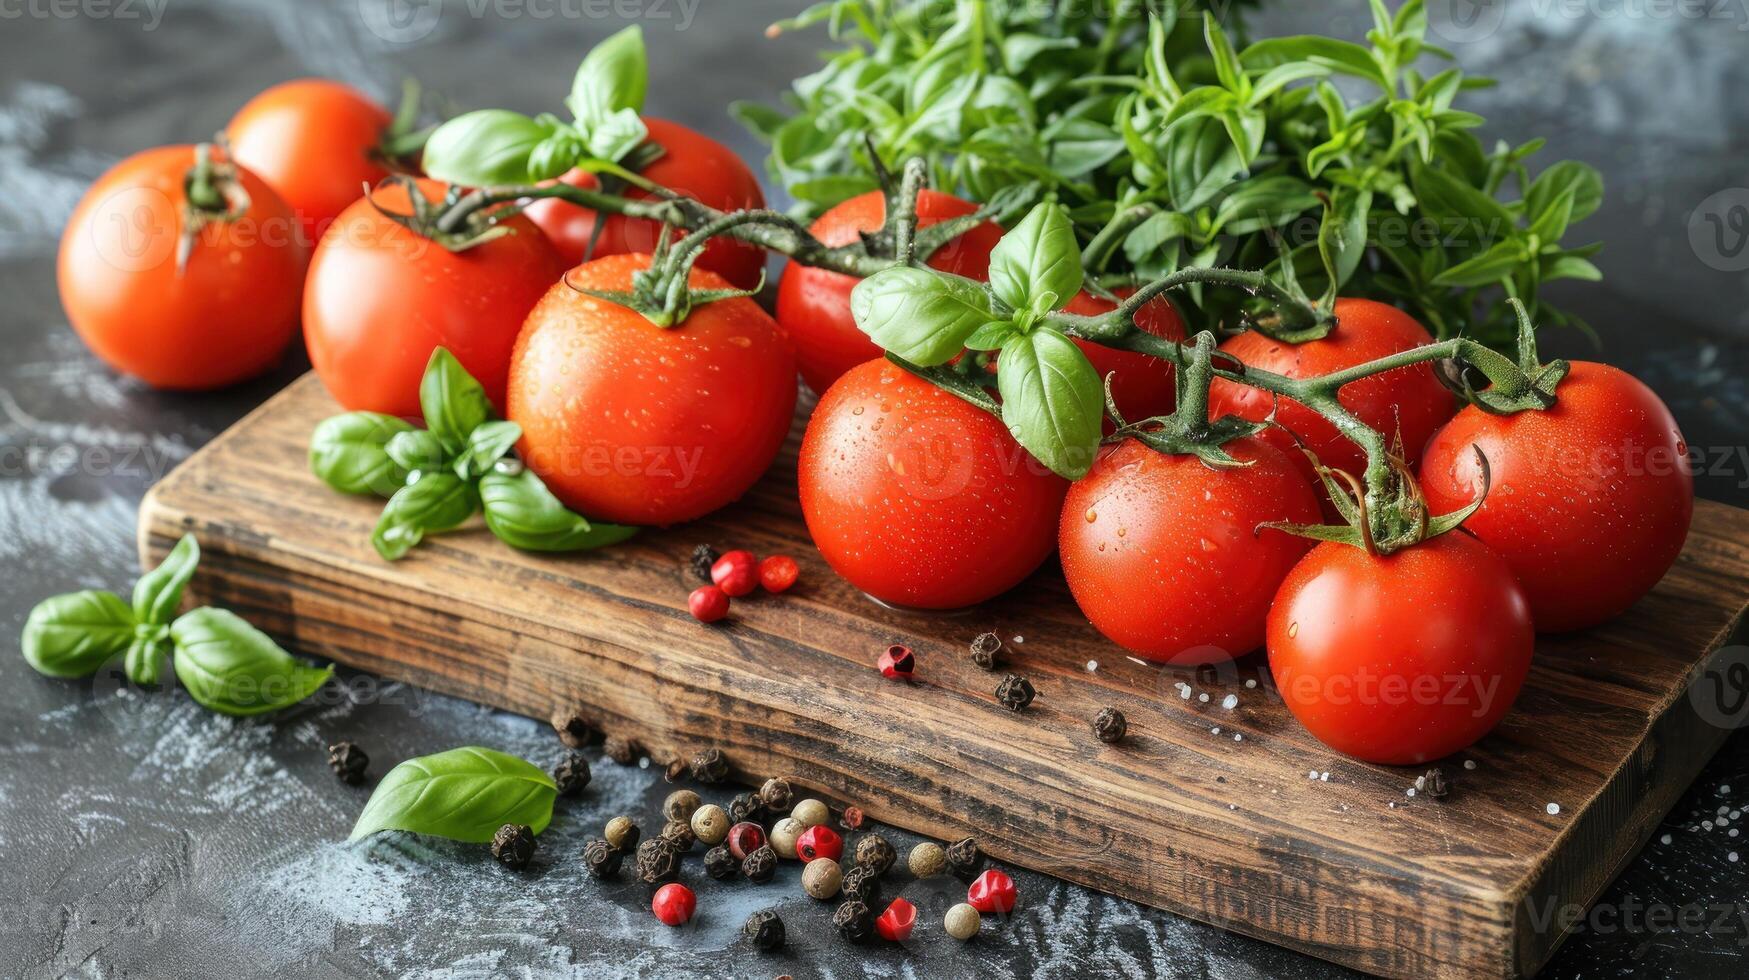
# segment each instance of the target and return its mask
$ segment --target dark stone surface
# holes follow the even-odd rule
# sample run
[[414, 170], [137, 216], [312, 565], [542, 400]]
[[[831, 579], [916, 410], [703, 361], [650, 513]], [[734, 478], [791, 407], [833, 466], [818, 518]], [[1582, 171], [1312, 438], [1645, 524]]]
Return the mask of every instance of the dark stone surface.
[[[213, 133], [247, 97], [273, 81], [311, 73], [345, 78], [385, 96], [410, 72], [465, 106], [552, 107], [586, 46], [619, 25], [600, 0], [465, 1], [443, 9], [405, 0], [318, 2], [153, 0], [63, 6], [0, 2], [0, 560], [0, 908], [0, 976], [366, 976], [874, 975], [1325, 977], [1342, 972], [1297, 954], [1030, 874], [1020, 874], [1022, 909], [965, 947], [942, 936], [937, 923], [957, 888], [910, 885], [901, 892], [924, 909], [916, 940], [904, 948], [848, 949], [829, 933], [830, 907], [802, 896], [794, 863], [767, 886], [693, 879], [702, 911], [691, 927], [671, 931], [653, 922], [644, 886], [592, 881], [580, 865], [581, 846], [614, 814], [635, 813], [649, 832], [666, 789], [656, 771], [598, 762], [592, 786], [561, 807], [529, 873], [507, 872], [479, 848], [393, 835], [362, 845], [341, 844], [370, 788], [345, 787], [325, 767], [325, 744], [351, 738], [372, 754], [374, 779], [400, 759], [464, 744], [487, 744], [550, 765], [563, 751], [544, 725], [357, 674], [274, 721], [237, 722], [209, 714], [179, 694], [141, 695], [107, 679], [71, 684], [38, 677], [15, 654], [18, 631], [30, 606], [52, 592], [131, 584], [135, 506], [153, 480], [294, 375], [297, 364], [241, 389], [200, 397], [157, 394], [97, 366], [66, 328], [52, 282], [58, 230], [86, 183], [125, 153]], [[1668, 398], [1703, 457], [1702, 495], [1749, 505], [1745, 417], [1745, 278], [1724, 253], [1687, 234], [1692, 220], [1729, 209], [1716, 195], [1745, 184], [1743, 87], [1749, 38], [1739, 6], [1704, 4], [1709, 16], [1628, 14], [1657, 5], [1514, 4], [1502, 27], [1483, 32], [1448, 17], [1468, 0], [1438, 0], [1435, 16], [1466, 65], [1508, 80], [1479, 99], [1499, 135], [1550, 134], [1554, 152], [1588, 157], [1608, 171], [1609, 199], [1591, 232], [1608, 243], [1605, 286], [1564, 290], [1567, 302], [1598, 326], [1608, 358], [1636, 372]], [[1547, 976], [1743, 977], [1749, 902], [1735, 809], [1749, 794], [1749, 738], [1735, 736], [1558, 956]], [[655, 57], [651, 111], [708, 130], [751, 157], [760, 151], [723, 114], [729, 99], [771, 96], [809, 65], [819, 37], [764, 42], [762, 26], [797, 4], [767, 0], [620, 0], [643, 15]], [[747, 913], [776, 904], [789, 924], [789, 951], [759, 955], [737, 938]], [[1357, 35], [1365, 4], [1349, 0], [1283, 16], [1303, 28]], [[1563, 353], [1586, 353], [1584, 340], [1566, 336]]]

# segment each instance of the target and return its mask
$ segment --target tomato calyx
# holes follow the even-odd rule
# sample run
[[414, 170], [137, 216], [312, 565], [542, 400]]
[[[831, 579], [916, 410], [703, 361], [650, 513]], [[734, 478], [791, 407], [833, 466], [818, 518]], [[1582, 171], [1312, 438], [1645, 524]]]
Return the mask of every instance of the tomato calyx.
[[410, 175], [418, 174], [418, 158], [431, 134], [437, 129], [437, 125], [419, 126], [423, 111], [423, 89], [417, 79], [409, 76], [403, 80], [401, 100], [390, 123], [382, 132], [375, 146], [367, 152], [370, 157], [393, 172]]
[[775, 212], [750, 210], [731, 213], [705, 225], [674, 244], [670, 244], [671, 226], [664, 226], [649, 268], [633, 273], [631, 290], [601, 290], [579, 287], [566, 278], [566, 285], [580, 293], [620, 305], [639, 313], [656, 326], [667, 329], [682, 325], [695, 308], [724, 300], [756, 296], [764, 287], [765, 276], [762, 271], [759, 283], [750, 290], [730, 288], [694, 288], [689, 284], [693, 266], [713, 238], [732, 228], [753, 223], [787, 223], [789, 219]]
[[1234, 458], [1224, 447], [1235, 440], [1255, 435], [1272, 425], [1270, 421], [1254, 422], [1230, 415], [1211, 420], [1208, 411], [1210, 386], [1214, 376], [1213, 360], [1219, 353], [1212, 333], [1203, 330], [1191, 342], [1177, 392], [1178, 404], [1173, 414], [1132, 423], [1126, 420], [1117, 406], [1112, 389], [1114, 374], [1108, 374], [1103, 381], [1106, 412], [1116, 424], [1114, 432], [1104, 440], [1108, 444], [1134, 439], [1163, 454], [1195, 456], [1208, 466], [1216, 469], [1241, 468], [1252, 464]]
[[386, 219], [452, 252], [459, 253], [515, 232], [504, 223], [521, 212], [518, 207], [497, 207], [471, 212], [463, 222], [445, 221], [449, 212], [465, 196], [462, 188], [450, 185], [441, 201], [433, 202], [428, 199], [414, 178], [400, 173], [389, 177], [378, 187], [395, 186], [404, 190], [410, 203], [411, 213], [398, 212], [379, 203], [374, 189], [367, 186], [365, 192], [373, 207]]
[[[1518, 319], [1517, 375], [1507, 372], [1486, 372], [1492, 377], [1501, 377], [1509, 383], [1495, 381], [1479, 391], [1471, 384], [1470, 373], [1459, 360], [1443, 360], [1435, 376], [1458, 396], [1487, 414], [1504, 416], [1526, 411], [1546, 411], [1556, 404], [1558, 387], [1570, 372], [1570, 363], [1559, 358], [1544, 365], [1539, 358], [1535, 337], [1535, 327], [1523, 302], [1515, 297], [1508, 300]], [[1504, 356], [1496, 355], [1502, 362], [1507, 360]]]
[[1259, 526], [1322, 542], [1336, 542], [1359, 547], [1375, 556], [1386, 556], [1456, 530], [1482, 506], [1491, 488], [1490, 464], [1478, 445], [1472, 447], [1479, 465], [1478, 491], [1471, 503], [1451, 513], [1433, 516], [1418, 480], [1399, 456], [1388, 455], [1390, 478], [1381, 493], [1372, 493], [1360, 479], [1340, 469], [1323, 465], [1312, 451], [1302, 448], [1314, 466], [1344, 523], [1331, 525], [1309, 525], [1273, 521]]
[[179, 278], [186, 268], [196, 242], [205, 226], [216, 222], [229, 223], [242, 218], [251, 207], [251, 198], [238, 176], [236, 165], [231, 161], [227, 144], [222, 135], [213, 143], [196, 144], [195, 161], [184, 177], [183, 221], [176, 252], [176, 271]]

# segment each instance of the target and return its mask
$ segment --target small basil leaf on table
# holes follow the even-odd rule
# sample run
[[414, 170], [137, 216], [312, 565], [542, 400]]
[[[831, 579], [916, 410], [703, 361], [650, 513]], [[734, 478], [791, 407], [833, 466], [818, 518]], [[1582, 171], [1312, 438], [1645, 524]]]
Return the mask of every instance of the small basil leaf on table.
[[480, 480], [479, 491], [485, 519], [489, 529], [503, 542], [519, 550], [545, 552], [581, 551], [620, 543], [634, 536], [639, 528], [609, 524], [593, 524], [567, 509], [532, 471], [524, 469], [515, 475], [492, 472]]
[[912, 363], [927, 367], [946, 363], [962, 352], [965, 340], [986, 323], [1006, 317], [994, 313], [987, 288], [971, 280], [913, 267], [897, 267], [881, 271], [857, 284], [852, 293], [851, 310], [859, 327], [880, 347]]
[[27, 662], [41, 674], [63, 678], [80, 678], [93, 674], [112, 658], [126, 649], [134, 638], [135, 617], [127, 603], [113, 593], [98, 591], [83, 591], [50, 598], [37, 605], [28, 616], [21, 636], [21, 650]]
[[170, 629], [175, 653], [173, 663], [177, 677], [197, 703], [217, 712], [234, 716], [250, 716], [265, 713], [298, 703], [316, 692], [333, 673], [333, 667], [317, 668], [293, 658], [266, 635], [232, 612], [208, 607], [195, 610], [177, 619]]
[[416, 482], [397, 491], [385, 507], [372, 536], [372, 543], [384, 560], [399, 560], [422, 541], [426, 534], [450, 530], [467, 521], [478, 509], [478, 498], [472, 485], [449, 472], [439, 471], [426, 474]]
[[390, 496], [404, 484], [407, 476], [414, 472], [441, 468], [445, 459], [444, 447], [437, 437], [427, 430], [413, 429], [396, 435], [386, 445], [387, 454], [401, 469], [400, 477], [384, 496]]
[[135, 684], [146, 687], [156, 686], [161, 681], [165, 659], [168, 652], [169, 626], [143, 623], [136, 627], [136, 636], [128, 646], [124, 660], [124, 669], [129, 680]]
[[506, 455], [521, 437], [523, 431], [517, 423], [505, 421], [489, 421], [475, 428], [468, 436], [466, 449], [456, 464], [457, 475], [465, 479], [473, 479], [490, 472], [494, 464]]
[[389, 496], [405, 480], [406, 471], [398, 466], [385, 449], [398, 434], [413, 431], [413, 426], [399, 418], [377, 413], [355, 412], [332, 417], [319, 424], [312, 437], [310, 460], [312, 471], [332, 488], [348, 494]]
[[1082, 478], [1090, 469], [1102, 433], [1103, 403], [1100, 378], [1083, 353], [1063, 334], [1053, 329], [1039, 329], [1014, 338], [1001, 348], [998, 388], [1003, 400], [1002, 417], [1018, 443], [1055, 473], [1072, 480]]
[[475, 843], [486, 843], [505, 824], [527, 825], [537, 835], [550, 824], [557, 786], [549, 773], [517, 757], [485, 748], [464, 747], [400, 763], [381, 780], [364, 808], [348, 839], [357, 840], [384, 830], [400, 830]]
[[186, 586], [193, 576], [200, 559], [199, 544], [191, 533], [182, 537], [158, 567], [137, 580], [133, 594], [133, 615], [140, 624], [168, 624], [177, 611]]
[[491, 418], [492, 408], [483, 388], [448, 350], [440, 347], [435, 350], [422, 378], [420, 392], [420, 403], [427, 429], [438, 439], [449, 453], [458, 454], [465, 450], [471, 433]]
[[991, 288], [1000, 300], [1018, 310], [1029, 309], [1042, 313], [1059, 308], [1074, 298], [1081, 290], [1084, 278], [1079, 245], [1072, 223], [1059, 205], [1048, 201], [1035, 206], [1021, 224], [1002, 237], [992, 254], [989, 273]]

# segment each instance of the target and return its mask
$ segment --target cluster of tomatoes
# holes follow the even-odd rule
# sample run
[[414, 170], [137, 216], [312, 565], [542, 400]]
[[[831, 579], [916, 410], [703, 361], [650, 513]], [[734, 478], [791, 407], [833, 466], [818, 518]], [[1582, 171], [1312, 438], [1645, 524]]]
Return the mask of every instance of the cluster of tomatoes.
[[[799, 374], [818, 395], [799, 462], [801, 508], [821, 554], [844, 579], [885, 604], [933, 610], [970, 606], [1013, 588], [1057, 552], [1073, 595], [1096, 628], [1142, 657], [1174, 664], [1218, 663], [1265, 645], [1283, 698], [1312, 732], [1341, 751], [1380, 762], [1422, 762], [1470, 744], [1506, 713], [1529, 667], [1534, 632], [1579, 629], [1615, 616], [1651, 588], [1677, 558], [1693, 506], [1688, 451], [1667, 408], [1637, 380], [1605, 364], [1575, 363], [1552, 409], [1497, 417], [1458, 403], [1424, 363], [1367, 378], [1343, 388], [1341, 402], [1363, 424], [1397, 437], [1435, 513], [1459, 509], [1481, 492], [1477, 446], [1492, 466], [1493, 490], [1463, 531], [1388, 555], [1258, 528], [1266, 522], [1315, 523], [1328, 504], [1295, 438], [1335, 469], [1359, 470], [1360, 452], [1319, 414], [1238, 383], [1215, 382], [1211, 411], [1278, 424], [1226, 447], [1245, 466], [1223, 470], [1123, 439], [1073, 486], [1029, 457], [996, 417], [886, 361], [850, 315], [851, 276], [792, 264], [780, 280], [775, 318], [747, 297], [704, 303], [670, 329], [598, 294], [631, 292], [661, 234], [659, 225], [547, 199], [500, 223], [507, 232], [455, 252], [409, 228], [403, 216], [445, 203], [449, 188], [429, 180], [382, 184], [390, 168], [379, 149], [390, 115], [354, 91], [308, 80], [265, 91], [232, 120], [214, 172], [192, 146], [157, 148], [118, 164], [83, 199], [63, 238], [58, 277], [72, 325], [104, 360], [157, 386], [192, 390], [230, 384], [273, 366], [300, 325], [316, 372], [345, 408], [416, 417], [420, 376], [435, 347], [450, 349], [522, 433], [521, 458], [570, 509], [609, 523], [667, 526], [699, 518], [741, 497], [770, 466], [791, 428]], [[1392, 306], [1345, 298], [1328, 337], [1296, 345], [1247, 332], [1222, 345], [1232, 358], [1291, 378], [1311, 378], [1431, 342], [1426, 329]], [[724, 211], [764, 206], [757, 178], [727, 148], [671, 122], [645, 120], [661, 152], [642, 176]], [[1174, 407], [1174, 375], [1166, 362], [1079, 342], [1129, 419], [1162, 415]], [[759, 281], [765, 253], [741, 241], [714, 240], [690, 274], [693, 289], [749, 288]], [[872, 192], [833, 208], [811, 230], [827, 246], [849, 245], [886, 223], [886, 197]], [[984, 222], [932, 254], [931, 267], [981, 280], [1002, 229]], [[923, 192], [921, 227], [972, 214], [974, 205], [943, 193]], [[1138, 327], [1180, 340], [1185, 327], [1164, 298], [1143, 308]], [[1096, 315], [1115, 304], [1084, 292], [1067, 309]], [[699, 609], [702, 620], [727, 612], [720, 582]], [[561, 180], [594, 188], [596, 177], [576, 171]]]

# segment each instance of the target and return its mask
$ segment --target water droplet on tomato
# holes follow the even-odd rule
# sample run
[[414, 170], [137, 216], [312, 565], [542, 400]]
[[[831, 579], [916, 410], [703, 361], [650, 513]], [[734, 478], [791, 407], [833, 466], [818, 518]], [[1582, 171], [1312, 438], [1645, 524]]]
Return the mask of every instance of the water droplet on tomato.
[[1218, 545], [1213, 541], [1205, 537], [1200, 539], [1200, 546], [1204, 552], [1213, 552], [1218, 549]]
[[1296, 621], [1290, 624], [1288, 631], [1288, 636], [1291, 638], [1296, 637], [1299, 630], [1299, 625]]
[[1089, 508], [1085, 514], [1085, 519], [1089, 524], [1096, 522], [1098, 516], [1096, 510]]

